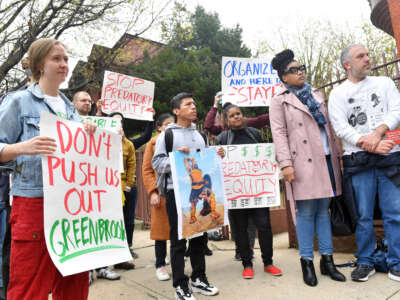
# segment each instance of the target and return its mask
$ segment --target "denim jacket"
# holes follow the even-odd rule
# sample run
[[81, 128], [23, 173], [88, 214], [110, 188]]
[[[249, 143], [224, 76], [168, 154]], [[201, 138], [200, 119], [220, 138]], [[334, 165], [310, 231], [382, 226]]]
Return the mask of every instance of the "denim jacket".
[[[40, 135], [40, 131], [39, 124], [41, 111], [47, 111], [55, 114], [54, 110], [44, 101], [44, 95], [36, 82], [25, 90], [11, 93], [6, 96], [0, 108], [0, 154], [5, 146], [25, 141]], [[43, 187], [42, 172], [41, 155], [20, 155], [14, 160], [4, 163], [0, 163], [0, 169], [7, 169], [13, 172], [13, 179], [11, 191], [12, 195], [26, 197], [43, 197]], [[66, 104], [66, 113], [68, 119], [80, 122], [80, 118], [71, 102], [61, 93], [59, 94]]]

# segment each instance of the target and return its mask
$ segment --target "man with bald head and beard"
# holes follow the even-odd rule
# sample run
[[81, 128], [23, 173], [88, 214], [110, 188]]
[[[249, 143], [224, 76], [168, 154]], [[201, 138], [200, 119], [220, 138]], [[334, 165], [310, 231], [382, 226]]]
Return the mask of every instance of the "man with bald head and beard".
[[[390, 78], [382, 76], [368, 76], [371, 70], [369, 54], [366, 48], [362, 45], [351, 45], [343, 50], [341, 56], [341, 63], [347, 74], [347, 79], [340, 85], [332, 90], [329, 99], [329, 116], [337, 136], [342, 139], [344, 154], [343, 158], [344, 176], [344, 195], [347, 202], [350, 198], [355, 204], [359, 216], [356, 227], [357, 256], [357, 268], [351, 273], [352, 281], [364, 282], [375, 273], [373, 254], [376, 242], [373, 224], [376, 193], [379, 197], [379, 207], [382, 213], [386, 239], [388, 243], [387, 263], [390, 270], [388, 275], [390, 279], [400, 281], [400, 151], [399, 146], [389, 139], [385, 139], [385, 133], [398, 127], [400, 120], [400, 95], [394, 83]], [[350, 187], [347, 193], [346, 186]]]
[[92, 101], [91, 97], [87, 92], [83, 91], [79, 91], [74, 94], [72, 102], [77, 111], [78, 111], [79, 115], [84, 116], [88, 116], [91, 110]]

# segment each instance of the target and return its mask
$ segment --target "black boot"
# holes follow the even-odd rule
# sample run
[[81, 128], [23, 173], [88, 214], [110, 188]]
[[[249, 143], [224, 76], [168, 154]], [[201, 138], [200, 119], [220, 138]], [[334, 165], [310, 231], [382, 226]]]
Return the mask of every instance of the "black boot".
[[310, 286], [316, 286], [318, 283], [317, 278], [315, 272], [313, 261], [308, 259], [300, 258], [303, 275], [303, 279], [306, 284]]
[[332, 255], [323, 255], [321, 256], [320, 265], [320, 270], [322, 275], [329, 275], [333, 280], [345, 282], [346, 281], [346, 277], [336, 269], [336, 267], [334, 263]]

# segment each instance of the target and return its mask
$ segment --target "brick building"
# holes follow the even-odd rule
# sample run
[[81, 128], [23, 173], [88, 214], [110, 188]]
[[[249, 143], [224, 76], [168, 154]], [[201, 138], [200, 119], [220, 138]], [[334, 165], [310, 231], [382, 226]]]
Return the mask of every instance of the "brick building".
[[113, 71], [125, 74], [130, 74], [129, 65], [141, 63], [145, 55], [152, 57], [158, 54], [158, 53], [167, 46], [161, 43], [146, 39], [126, 33], [122, 36], [112, 48], [94, 44], [86, 62], [80, 60], [72, 72], [72, 75], [68, 83], [69, 87], [67, 93], [71, 96], [77, 91], [87, 91], [96, 102], [101, 96], [101, 87], [103, 80], [105, 70]]
[[371, 15], [371, 20], [374, 25], [389, 34], [393, 36], [396, 40], [396, 42], [398, 53], [400, 53], [400, 0], [368, 0], [372, 10]]

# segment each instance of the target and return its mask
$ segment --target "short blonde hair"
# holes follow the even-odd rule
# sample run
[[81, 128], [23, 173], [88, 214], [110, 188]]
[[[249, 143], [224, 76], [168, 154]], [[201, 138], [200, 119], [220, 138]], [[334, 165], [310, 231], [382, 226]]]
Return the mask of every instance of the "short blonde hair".
[[35, 81], [39, 81], [41, 74], [41, 70], [44, 64], [44, 60], [54, 46], [60, 44], [65, 48], [65, 45], [59, 41], [52, 38], [42, 38], [33, 42], [29, 48], [28, 53], [29, 63], [29, 67], [32, 73], [32, 75]]

